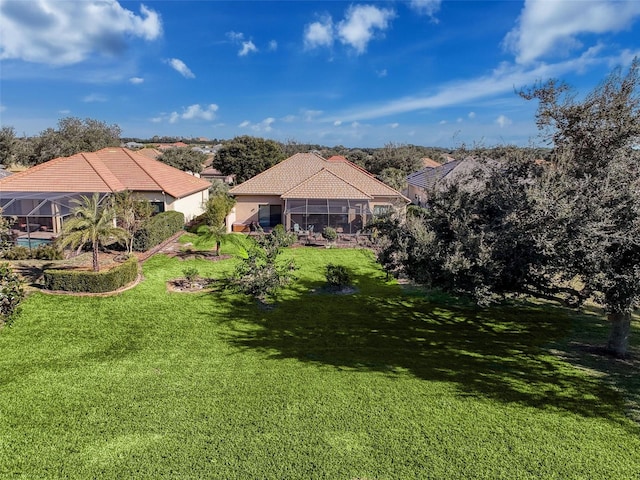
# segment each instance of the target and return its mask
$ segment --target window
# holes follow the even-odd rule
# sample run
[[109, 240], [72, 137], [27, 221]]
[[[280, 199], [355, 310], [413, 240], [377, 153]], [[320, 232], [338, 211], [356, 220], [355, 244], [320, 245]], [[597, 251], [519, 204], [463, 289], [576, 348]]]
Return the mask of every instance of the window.
[[377, 217], [383, 216], [389, 214], [391, 211], [391, 206], [389, 205], [375, 205], [373, 209], [373, 215]]
[[164, 202], [150, 202], [152, 209], [152, 213], [153, 215], [164, 212], [165, 210], [165, 206]]

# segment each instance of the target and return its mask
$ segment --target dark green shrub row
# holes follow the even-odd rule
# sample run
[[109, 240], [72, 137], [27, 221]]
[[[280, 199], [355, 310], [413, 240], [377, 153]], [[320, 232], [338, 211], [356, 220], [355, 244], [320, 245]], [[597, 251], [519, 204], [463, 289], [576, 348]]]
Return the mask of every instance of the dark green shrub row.
[[133, 242], [133, 249], [136, 251], [146, 251], [159, 244], [170, 237], [175, 233], [183, 229], [185, 222], [184, 214], [176, 211], [167, 211], [154, 216], [147, 220], [140, 230], [137, 231]]
[[59, 290], [77, 292], [100, 293], [114, 291], [130, 283], [135, 280], [138, 274], [138, 263], [137, 258], [131, 257], [120, 265], [109, 270], [101, 272], [85, 271], [61, 270], [50, 269], [44, 271], [44, 287], [49, 290]]
[[5, 252], [2, 257], [7, 260], [24, 260], [29, 259], [52, 260], [59, 260], [63, 258], [62, 250], [53, 245], [38, 245], [40, 246], [30, 249], [24, 246], [14, 246]]

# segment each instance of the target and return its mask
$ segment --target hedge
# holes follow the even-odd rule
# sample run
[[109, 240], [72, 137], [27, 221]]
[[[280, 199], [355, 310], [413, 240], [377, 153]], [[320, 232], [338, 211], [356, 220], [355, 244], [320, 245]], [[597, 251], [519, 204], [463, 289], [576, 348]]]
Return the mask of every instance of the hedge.
[[101, 272], [48, 269], [44, 271], [44, 287], [49, 290], [58, 290], [76, 292], [99, 293], [114, 291], [132, 282], [137, 278], [138, 272], [138, 263], [137, 258], [131, 257], [118, 266]]
[[184, 214], [176, 211], [167, 211], [158, 214], [148, 219], [142, 227], [135, 235], [132, 248], [136, 251], [146, 251], [159, 244], [170, 237], [177, 232], [184, 228], [185, 221]]

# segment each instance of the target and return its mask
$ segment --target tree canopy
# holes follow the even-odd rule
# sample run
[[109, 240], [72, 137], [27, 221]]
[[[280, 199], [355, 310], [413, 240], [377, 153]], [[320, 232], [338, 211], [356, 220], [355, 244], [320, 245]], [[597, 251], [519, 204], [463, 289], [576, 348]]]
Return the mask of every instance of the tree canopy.
[[177, 147], [166, 149], [158, 158], [158, 160], [166, 164], [179, 169], [183, 171], [195, 173], [201, 173], [204, 162], [207, 160], [207, 155], [190, 147]]
[[389, 218], [377, 226], [383, 234], [379, 246], [379, 259], [391, 273], [406, 275], [422, 283], [458, 293], [470, 294], [480, 303], [487, 303], [506, 294], [536, 291], [541, 294], [569, 292], [573, 300], [592, 298], [604, 307], [612, 324], [607, 348], [615, 354], [624, 356], [627, 348], [632, 311], [640, 306], [640, 154], [640, 63], [635, 59], [625, 75], [619, 68], [581, 101], [568, 86], [552, 80], [521, 92], [523, 98], [538, 101], [537, 123], [552, 147], [544, 162], [532, 150], [504, 149], [500, 160], [429, 193], [428, 207], [404, 223]]
[[80, 152], [92, 152], [108, 147], [120, 145], [121, 128], [116, 125], [110, 125], [98, 120], [87, 118], [83, 120], [75, 117], [67, 117], [59, 120], [57, 129], [48, 128], [36, 136], [29, 138], [17, 138], [13, 127], [4, 127], [0, 134], [0, 162], [6, 165], [10, 163], [18, 163], [29, 166], [39, 164], [58, 157], [70, 156]]
[[264, 171], [278, 163], [284, 159], [284, 155], [280, 144], [272, 140], [267, 140], [260, 138], [248, 136], [241, 136], [235, 138], [227, 143], [218, 151], [214, 157], [212, 165], [225, 175], [235, 175], [235, 181], [239, 183], [243, 182]]

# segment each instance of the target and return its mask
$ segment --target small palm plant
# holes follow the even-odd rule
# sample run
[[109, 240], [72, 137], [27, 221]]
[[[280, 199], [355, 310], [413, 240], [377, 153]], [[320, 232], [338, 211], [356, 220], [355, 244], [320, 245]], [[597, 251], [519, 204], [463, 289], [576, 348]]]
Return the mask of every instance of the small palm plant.
[[126, 240], [128, 236], [126, 231], [121, 228], [115, 226], [115, 210], [109, 201], [101, 201], [98, 193], [94, 193], [92, 197], [82, 196], [71, 201], [77, 205], [73, 210], [73, 216], [65, 221], [63, 225], [63, 235], [59, 242], [61, 247], [69, 246], [80, 249], [86, 244], [90, 244], [92, 251], [92, 262], [93, 270], [98, 272], [100, 268], [98, 255], [100, 246], [118, 240]]

